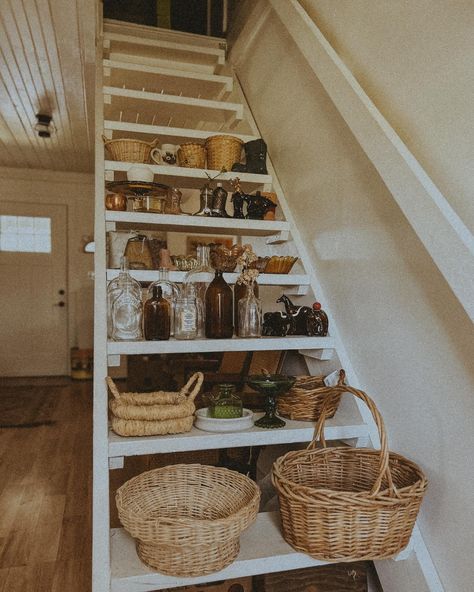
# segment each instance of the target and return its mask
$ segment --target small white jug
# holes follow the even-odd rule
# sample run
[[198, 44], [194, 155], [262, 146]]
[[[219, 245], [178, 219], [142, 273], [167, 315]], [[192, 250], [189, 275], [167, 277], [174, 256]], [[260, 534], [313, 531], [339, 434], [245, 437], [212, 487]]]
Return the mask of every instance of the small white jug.
[[177, 150], [180, 147], [172, 144], [162, 144], [161, 148], [154, 148], [151, 152], [151, 157], [153, 161], [157, 164], [163, 165], [176, 166], [177, 162]]

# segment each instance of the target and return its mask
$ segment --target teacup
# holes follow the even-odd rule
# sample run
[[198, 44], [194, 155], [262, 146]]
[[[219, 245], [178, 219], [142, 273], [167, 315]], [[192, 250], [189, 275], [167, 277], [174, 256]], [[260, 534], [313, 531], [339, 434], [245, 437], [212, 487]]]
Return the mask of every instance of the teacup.
[[172, 144], [162, 144], [161, 148], [154, 148], [151, 152], [151, 157], [153, 161], [157, 164], [161, 164], [173, 166], [177, 165], [177, 150], [180, 147]]
[[130, 181], [134, 181], [153, 182], [154, 178], [153, 170], [149, 167], [144, 165], [133, 165], [127, 172], [127, 179]]

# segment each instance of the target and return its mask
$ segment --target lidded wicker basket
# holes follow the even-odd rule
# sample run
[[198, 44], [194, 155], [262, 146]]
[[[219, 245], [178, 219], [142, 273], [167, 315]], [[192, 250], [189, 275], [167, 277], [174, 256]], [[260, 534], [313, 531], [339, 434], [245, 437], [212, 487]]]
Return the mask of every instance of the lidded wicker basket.
[[[338, 408], [342, 393], [339, 389], [324, 385], [324, 376], [299, 376], [290, 390], [282, 395], [278, 399], [278, 413], [283, 416], [293, 420], [308, 421], [317, 421], [321, 414], [324, 404], [326, 404], [326, 417], [329, 418], [333, 417]], [[345, 373], [342, 368], [339, 373], [338, 385], [344, 385]]]
[[[277, 459], [273, 466], [272, 480], [278, 492], [284, 539], [295, 548], [319, 560], [340, 561], [373, 560], [393, 557], [408, 544], [427, 485], [425, 475], [416, 464], [402, 456], [388, 451], [387, 438], [382, 418], [374, 403], [364, 392], [349, 386], [332, 387], [350, 393], [359, 398], [369, 407], [379, 431], [381, 443], [381, 451], [365, 448], [339, 447], [326, 447], [323, 432], [327, 409], [323, 409], [315, 431], [315, 437], [306, 450], [290, 452]], [[319, 440], [323, 447], [317, 449], [315, 443]]]
[[178, 150], [178, 158], [179, 166], [189, 168], [198, 168], [203, 169], [206, 165], [206, 150], [203, 144], [192, 142], [188, 142], [181, 145]]
[[179, 464], [151, 470], [131, 479], [117, 490], [116, 501], [119, 517], [124, 527], [136, 540], [138, 554], [143, 562], [164, 574], [185, 577], [193, 577], [208, 574], [222, 569], [234, 561], [239, 551], [239, 537], [242, 531], [249, 527], [255, 519], [258, 511], [260, 496], [259, 488], [251, 479], [239, 473], [224, 468], [194, 464]]
[[205, 143], [207, 154], [207, 168], [213, 170], [220, 170], [230, 171], [234, 163], [240, 162], [243, 141], [233, 136], [223, 135], [218, 135], [207, 138]]
[[157, 138], [151, 142], [127, 138], [109, 140], [103, 135], [104, 146], [109, 152], [113, 160], [118, 161], [141, 163], [150, 163], [150, 158], [151, 152], [157, 145], [159, 141]]

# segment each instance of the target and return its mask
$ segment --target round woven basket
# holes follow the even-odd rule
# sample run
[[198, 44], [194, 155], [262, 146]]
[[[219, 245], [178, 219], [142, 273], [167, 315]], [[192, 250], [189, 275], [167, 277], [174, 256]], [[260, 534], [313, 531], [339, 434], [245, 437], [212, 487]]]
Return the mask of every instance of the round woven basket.
[[203, 169], [206, 165], [206, 148], [201, 144], [192, 142], [188, 142], [181, 145], [178, 151], [178, 158], [179, 166], [189, 168], [198, 168]]
[[232, 136], [220, 135], [208, 137], [205, 143], [207, 154], [207, 169], [231, 171], [233, 164], [240, 161], [243, 142], [238, 138]]
[[116, 501], [120, 520], [125, 528], [136, 540], [138, 554], [142, 561], [162, 573], [175, 576], [192, 577], [213, 573], [225, 567], [234, 561], [239, 551], [239, 536], [255, 519], [259, 508], [260, 492], [258, 486], [246, 476], [228, 469], [197, 464], [177, 464], [149, 471], [131, 479], [117, 490]]
[[[329, 418], [333, 417], [338, 408], [342, 393], [334, 387], [328, 387], [324, 385], [324, 376], [299, 376], [293, 386], [289, 391], [278, 398], [278, 413], [283, 416], [293, 420], [308, 421], [317, 421], [321, 414], [324, 404], [326, 404], [326, 417]], [[345, 378], [345, 372], [341, 369], [339, 373], [338, 385], [343, 385]]]
[[[386, 434], [383, 421], [373, 401], [363, 392], [348, 386], [332, 387], [350, 393], [362, 400], [369, 407], [379, 431], [381, 443], [381, 450], [345, 447], [326, 448], [323, 432], [327, 412], [323, 409], [316, 428], [315, 437], [306, 450], [290, 452], [278, 459], [273, 465], [272, 480], [278, 492], [284, 539], [295, 548], [319, 560], [342, 561], [371, 560], [393, 557], [407, 545], [427, 486], [427, 481], [421, 469], [414, 463], [399, 454], [389, 453]], [[315, 448], [318, 439], [324, 448]]]
[[149, 163], [151, 150], [156, 147], [159, 141], [158, 138], [149, 143], [141, 140], [129, 139], [129, 138], [109, 140], [103, 135], [103, 139], [105, 147], [109, 152], [113, 160], [118, 161], [142, 163]]

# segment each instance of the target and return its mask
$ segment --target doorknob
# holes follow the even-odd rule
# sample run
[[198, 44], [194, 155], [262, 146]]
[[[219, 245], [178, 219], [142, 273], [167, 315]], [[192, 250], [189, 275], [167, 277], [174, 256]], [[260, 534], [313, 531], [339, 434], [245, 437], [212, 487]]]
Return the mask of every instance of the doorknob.
[[56, 302], [55, 306], [63, 307], [65, 306], [65, 302], [63, 301], [61, 301], [57, 303]]

